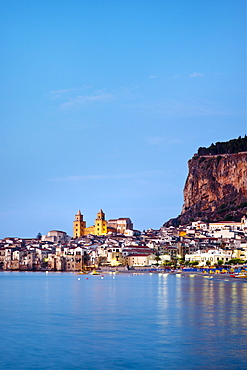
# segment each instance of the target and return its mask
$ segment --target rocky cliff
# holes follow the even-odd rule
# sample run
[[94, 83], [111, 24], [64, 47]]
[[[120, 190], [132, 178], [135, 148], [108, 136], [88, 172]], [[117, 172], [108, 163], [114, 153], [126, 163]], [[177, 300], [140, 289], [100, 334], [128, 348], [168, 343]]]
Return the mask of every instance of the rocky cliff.
[[223, 220], [232, 220], [239, 221], [242, 215], [247, 213], [247, 151], [241, 153], [210, 155], [200, 155], [196, 154], [188, 163], [189, 171], [184, 190], [184, 205], [180, 216], [165, 223], [166, 226], [170, 225], [187, 224], [194, 220], [214, 221]]

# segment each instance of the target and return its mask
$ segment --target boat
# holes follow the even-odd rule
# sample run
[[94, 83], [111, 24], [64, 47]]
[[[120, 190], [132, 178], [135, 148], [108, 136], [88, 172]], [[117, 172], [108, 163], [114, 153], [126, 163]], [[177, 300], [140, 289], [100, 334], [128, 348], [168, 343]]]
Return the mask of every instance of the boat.
[[239, 272], [231, 272], [229, 276], [235, 278], [247, 278], [247, 271], [245, 270], [243, 270]]
[[95, 270], [94, 270], [89, 274], [94, 275], [100, 275], [100, 273]]
[[239, 274], [229, 275], [235, 278], [247, 278], [247, 273], [237, 273]]

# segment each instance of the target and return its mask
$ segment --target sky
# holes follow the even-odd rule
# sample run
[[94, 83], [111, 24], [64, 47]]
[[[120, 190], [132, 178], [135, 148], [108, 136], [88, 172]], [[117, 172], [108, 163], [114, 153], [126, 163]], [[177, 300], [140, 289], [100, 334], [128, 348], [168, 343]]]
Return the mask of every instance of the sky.
[[226, 141], [246, 134], [246, 0], [240, 0], [54, 0], [2, 0], [0, 18], [1, 66], [0, 115], [1, 128], [0, 237], [36, 237], [38, 233], [45, 234], [51, 230], [62, 230], [71, 235], [74, 216], [80, 208], [88, 227], [93, 224], [98, 210], [102, 208], [108, 218], [130, 217], [136, 229], [159, 229], [164, 222], [180, 214], [183, 202], [183, 188], [188, 172], [187, 163], [200, 146], [207, 146], [218, 141]]

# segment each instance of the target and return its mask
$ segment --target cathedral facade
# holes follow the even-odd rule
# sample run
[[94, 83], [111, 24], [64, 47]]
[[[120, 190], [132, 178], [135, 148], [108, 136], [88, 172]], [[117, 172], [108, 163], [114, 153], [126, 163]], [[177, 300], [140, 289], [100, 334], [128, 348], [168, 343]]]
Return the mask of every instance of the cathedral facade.
[[121, 218], [117, 220], [109, 220], [109, 223], [105, 219], [105, 213], [101, 210], [97, 214], [95, 221], [93, 226], [86, 227], [86, 221], [83, 220], [83, 216], [80, 210], [78, 212], [75, 216], [75, 219], [73, 223], [73, 239], [79, 238], [83, 236], [91, 234], [94, 235], [104, 235], [110, 232], [118, 232], [123, 233], [127, 229], [133, 229], [133, 224], [129, 218], [124, 218], [126, 219]]

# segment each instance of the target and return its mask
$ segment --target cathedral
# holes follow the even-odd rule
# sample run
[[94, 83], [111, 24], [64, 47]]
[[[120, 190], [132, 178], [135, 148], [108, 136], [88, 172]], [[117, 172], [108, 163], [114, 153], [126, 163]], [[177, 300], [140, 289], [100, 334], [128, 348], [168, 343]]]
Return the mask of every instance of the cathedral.
[[127, 229], [133, 230], [133, 224], [129, 218], [122, 218], [115, 220], [109, 220], [108, 223], [105, 219], [105, 214], [101, 209], [97, 214], [94, 225], [86, 228], [86, 221], [83, 220], [83, 216], [80, 210], [75, 216], [75, 220], [73, 223], [73, 238], [75, 239], [89, 234], [96, 235], [102, 235], [106, 234], [110, 232], [117, 233], [115, 232], [122, 233]]

